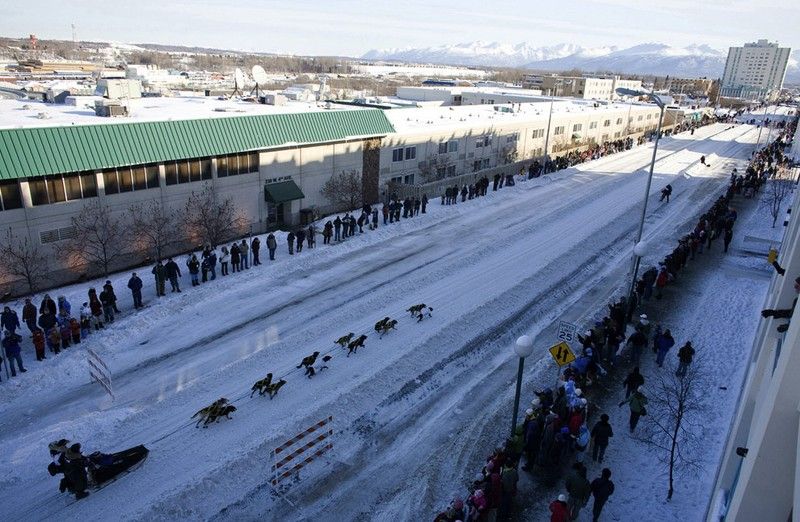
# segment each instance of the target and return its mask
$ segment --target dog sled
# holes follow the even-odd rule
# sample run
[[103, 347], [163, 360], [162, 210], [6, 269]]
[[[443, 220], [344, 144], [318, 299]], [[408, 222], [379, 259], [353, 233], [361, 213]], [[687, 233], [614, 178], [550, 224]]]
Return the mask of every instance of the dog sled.
[[143, 445], [139, 445], [119, 452], [106, 454], [107, 453], [95, 452], [87, 456], [87, 470], [89, 478], [89, 484], [90, 488], [99, 489], [108, 483], [115, 481], [116, 479], [137, 469], [144, 463], [150, 451]]

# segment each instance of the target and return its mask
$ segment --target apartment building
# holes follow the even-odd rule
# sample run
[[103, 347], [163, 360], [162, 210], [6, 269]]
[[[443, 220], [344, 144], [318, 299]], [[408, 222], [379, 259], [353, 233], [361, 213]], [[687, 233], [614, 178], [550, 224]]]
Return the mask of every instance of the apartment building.
[[730, 47], [722, 80], [722, 88], [721, 95], [727, 97], [763, 98], [778, 92], [782, 88], [791, 49], [779, 46], [764, 39], [755, 42], [747, 43], [740, 47]]

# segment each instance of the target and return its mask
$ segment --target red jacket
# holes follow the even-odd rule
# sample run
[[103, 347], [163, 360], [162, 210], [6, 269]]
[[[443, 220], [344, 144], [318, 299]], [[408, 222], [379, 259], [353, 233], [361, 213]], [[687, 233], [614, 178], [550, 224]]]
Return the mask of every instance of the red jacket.
[[567, 504], [558, 500], [554, 500], [549, 506], [551, 513], [551, 522], [569, 522], [570, 518], [569, 514], [569, 510]]

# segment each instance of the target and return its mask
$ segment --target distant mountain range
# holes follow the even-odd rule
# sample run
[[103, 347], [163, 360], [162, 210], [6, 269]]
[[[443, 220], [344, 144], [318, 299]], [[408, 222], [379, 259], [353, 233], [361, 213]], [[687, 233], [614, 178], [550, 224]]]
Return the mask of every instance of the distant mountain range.
[[[473, 42], [424, 48], [412, 48], [372, 50], [363, 55], [362, 59], [493, 67], [522, 67], [531, 69], [557, 71], [575, 69], [590, 71], [684, 77], [721, 77], [727, 56], [727, 50], [719, 50], [706, 45], [692, 45], [685, 47], [675, 47], [658, 43], [647, 43], [625, 48], [613, 46], [607, 47], [587, 48], [572, 44], [560, 44], [551, 46], [535, 47], [523, 42], [515, 45], [492, 42], [475, 41]], [[791, 55], [786, 82], [800, 83], [800, 50], [794, 50]]]

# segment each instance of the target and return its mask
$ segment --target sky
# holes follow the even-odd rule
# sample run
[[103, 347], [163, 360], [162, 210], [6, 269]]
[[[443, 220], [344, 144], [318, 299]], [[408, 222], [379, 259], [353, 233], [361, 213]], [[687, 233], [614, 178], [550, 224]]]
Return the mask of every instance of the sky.
[[371, 49], [436, 46], [481, 40], [513, 44], [525, 41], [535, 47], [571, 43], [586, 47], [625, 46], [654, 42], [678, 46], [705, 44], [721, 49], [763, 38], [794, 48], [800, 48], [800, 32], [796, 31], [800, 15], [800, 2], [787, 0], [663, 0], [659, 2], [636, 0], [563, 1], [539, 0], [491, 2], [484, 0], [441, 1], [437, 0], [324, 0], [136, 0], [38, 0], [34, 3], [11, 0], [0, 0], [0, 36], [25, 37], [31, 32], [41, 38], [72, 39], [71, 23], [75, 23], [78, 40], [173, 44], [239, 50], [314, 55], [360, 56]]

